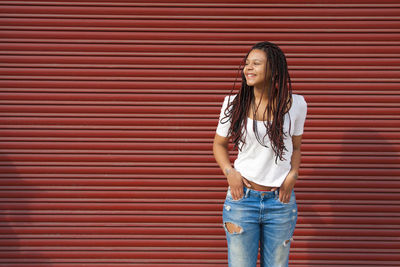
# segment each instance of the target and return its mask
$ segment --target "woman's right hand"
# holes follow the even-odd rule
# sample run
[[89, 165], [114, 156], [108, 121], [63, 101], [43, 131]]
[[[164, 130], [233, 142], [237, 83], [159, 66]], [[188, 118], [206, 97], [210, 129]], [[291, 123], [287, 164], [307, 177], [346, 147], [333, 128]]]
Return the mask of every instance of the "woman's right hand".
[[229, 137], [223, 137], [215, 134], [213, 145], [213, 153], [216, 160], [224, 174], [227, 179], [228, 183], [230, 187], [232, 197], [234, 200], [238, 200], [242, 198], [244, 193], [243, 190], [243, 184], [246, 184], [247, 188], [252, 186], [244, 179], [240, 173], [233, 168], [229, 159], [228, 147], [229, 141]]
[[241, 174], [236, 169], [232, 168], [228, 170], [227, 171], [227, 176], [226, 174], [227, 179], [230, 189], [232, 197], [234, 200], [238, 200], [242, 198], [244, 193], [243, 190], [243, 178]]

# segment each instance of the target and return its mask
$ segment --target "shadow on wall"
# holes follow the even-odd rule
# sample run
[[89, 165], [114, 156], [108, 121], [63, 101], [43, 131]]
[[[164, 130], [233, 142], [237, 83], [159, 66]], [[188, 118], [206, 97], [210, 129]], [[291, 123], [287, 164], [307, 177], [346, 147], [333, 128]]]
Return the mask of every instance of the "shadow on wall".
[[304, 217], [302, 224], [309, 229], [304, 229], [304, 245], [299, 239], [299, 247], [305, 247], [305, 261], [296, 259], [296, 263], [306, 263], [306, 266], [325, 265], [330, 262], [336, 266], [348, 266], [349, 262], [354, 266], [397, 266], [400, 261], [400, 254], [394, 252], [400, 248], [400, 244], [393, 242], [393, 237], [400, 238], [400, 219], [398, 215], [400, 211], [399, 182], [399, 145], [393, 141], [399, 139], [396, 132], [381, 132], [371, 129], [361, 131], [355, 128], [342, 133], [342, 138], [333, 143], [327, 144], [322, 151], [314, 167], [316, 181], [310, 181], [310, 186], [303, 186], [311, 189], [310, 195], [304, 203], [311, 203], [302, 208], [300, 203], [299, 209]]
[[31, 267], [41, 266], [46, 267], [55, 266], [48, 262], [47, 256], [43, 254], [40, 244], [41, 235], [36, 231], [42, 227], [37, 227], [37, 222], [33, 215], [36, 211], [31, 204], [34, 199], [30, 196], [26, 194], [26, 189], [34, 193], [35, 187], [31, 181], [31, 178], [25, 176], [25, 174], [8, 154], [2, 153], [0, 157], [3, 164], [1, 171], [1, 182], [2, 194], [0, 204], [0, 248], [2, 256], [0, 259], [0, 266], [18, 266], [27, 264]]

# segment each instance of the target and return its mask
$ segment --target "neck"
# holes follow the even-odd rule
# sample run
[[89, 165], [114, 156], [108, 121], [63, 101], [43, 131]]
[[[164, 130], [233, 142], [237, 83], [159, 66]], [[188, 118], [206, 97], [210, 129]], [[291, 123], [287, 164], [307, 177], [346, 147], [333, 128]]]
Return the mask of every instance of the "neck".
[[262, 88], [254, 86], [253, 90], [255, 99], [256, 102], [263, 101], [268, 101], [268, 94], [269, 88]]

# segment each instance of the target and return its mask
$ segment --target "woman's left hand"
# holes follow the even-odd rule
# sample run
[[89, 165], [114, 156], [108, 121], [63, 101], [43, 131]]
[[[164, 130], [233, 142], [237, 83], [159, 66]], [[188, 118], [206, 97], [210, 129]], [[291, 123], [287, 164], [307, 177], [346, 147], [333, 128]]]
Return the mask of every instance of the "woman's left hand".
[[297, 179], [297, 173], [295, 173], [289, 172], [289, 173], [280, 187], [279, 196], [279, 200], [283, 203], [288, 203], [290, 202], [291, 194]]

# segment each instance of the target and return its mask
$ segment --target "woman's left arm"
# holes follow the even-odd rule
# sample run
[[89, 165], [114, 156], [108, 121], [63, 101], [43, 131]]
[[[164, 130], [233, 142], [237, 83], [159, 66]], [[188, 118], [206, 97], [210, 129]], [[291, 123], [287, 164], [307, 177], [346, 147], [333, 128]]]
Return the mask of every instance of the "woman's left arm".
[[301, 159], [301, 153], [300, 146], [301, 148], [302, 135], [298, 135], [300, 136], [292, 136], [293, 150], [292, 156], [291, 159], [291, 169], [281, 186], [280, 188], [279, 197], [280, 201], [284, 203], [288, 203], [290, 200], [292, 189], [293, 189], [295, 184], [298, 177], [298, 173], [300, 165]]

